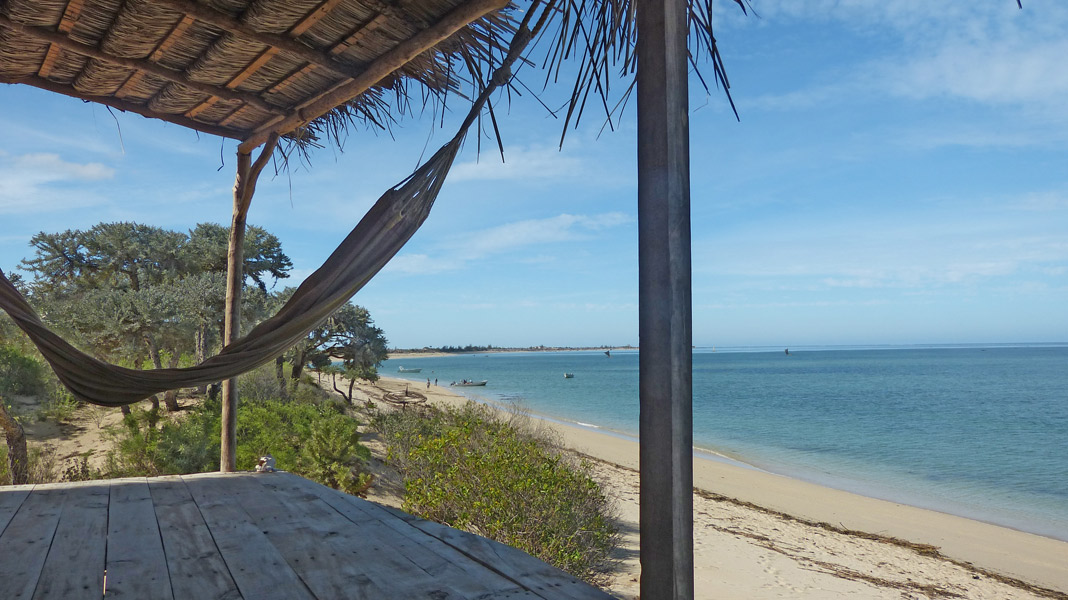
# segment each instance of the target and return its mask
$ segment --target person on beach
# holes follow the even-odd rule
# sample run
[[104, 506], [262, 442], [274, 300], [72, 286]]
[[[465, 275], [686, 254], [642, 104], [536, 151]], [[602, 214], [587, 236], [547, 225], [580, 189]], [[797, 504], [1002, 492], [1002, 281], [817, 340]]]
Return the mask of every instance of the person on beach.
[[427, 388], [429, 391], [431, 384], [431, 382], [429, 378], [427, 380]]

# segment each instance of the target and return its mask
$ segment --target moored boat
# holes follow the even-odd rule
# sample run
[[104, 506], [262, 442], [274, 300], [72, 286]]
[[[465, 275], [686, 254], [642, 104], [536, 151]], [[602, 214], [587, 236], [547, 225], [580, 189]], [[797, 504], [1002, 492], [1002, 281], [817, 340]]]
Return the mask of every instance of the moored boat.
[[487, 386], [488, 380], [476, 381], [462, 380], [459, 382], [453, 382], [450, 384], [451, 386], [462, 387]]
[[574, 373], [565, 372], [564, 374], [564, 378], [567, 379], [574, 378]]
[[420, 373], [422, 369], [423, 368], [409, 368], [399, 367], [398, 370], [399, 373]]

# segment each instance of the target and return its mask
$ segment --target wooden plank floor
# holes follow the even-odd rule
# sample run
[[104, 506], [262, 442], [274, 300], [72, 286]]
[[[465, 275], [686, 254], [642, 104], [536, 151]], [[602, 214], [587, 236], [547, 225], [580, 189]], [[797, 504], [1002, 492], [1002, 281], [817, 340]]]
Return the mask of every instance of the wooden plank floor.
[[223, 599], [230, 600], [385, 598], [443, 600], [476, 599], [607, 599], [612, 597], [516, 549], [332, 490], [289, 473], [206, 474], [27, 486], [0, 487], [0, 600], [51, 598]]

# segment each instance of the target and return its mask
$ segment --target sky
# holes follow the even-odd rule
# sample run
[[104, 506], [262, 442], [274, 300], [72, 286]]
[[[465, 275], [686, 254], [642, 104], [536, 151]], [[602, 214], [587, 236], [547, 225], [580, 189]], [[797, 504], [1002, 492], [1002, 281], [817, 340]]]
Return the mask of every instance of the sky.
[[[690, 120], [694, 345], [698, 347], [1068, 342], [1068, 3], [1052, 0], [964, 2], [832, 0], [753, 0], [747, 16], [733, 2], [718, 1], [713, 22], [740, 119], [736, 120], [720, 89], [706, 90], [691, 76]], [[396, 348], [454, 345], [557, 346], [638, 345], [636, 136], [633, 102], [612, 131], [592, 109], [559, 147], [562, 124], [528, 95], [498, 102], [506, 162], [495, 156], [493, 140], [469, 138], [427, 222], [395, 259], [356, 295]], [[206, 221], [229, 224], [236, 143], [24, 86], [1, 85], [0, 98], [0, 269], [16, 272], [34, 234], [92, 227], [98, 222], [133, 221], [184, 231]], [[439, 128], [432, 113], [406, 118], [388, 133], [354, 130], [342, 149], [325, 148], [283, 173], [268, 167], [257, 189], [248, 220], [277, 235], [294, 264], [292, 276], [277, 286], [295, 285], [318, 267], [383, 191], [400, 180], [452, 134], [454, 114]], [[543, 94], [550, 107], [570, 91], [561, 84]]]

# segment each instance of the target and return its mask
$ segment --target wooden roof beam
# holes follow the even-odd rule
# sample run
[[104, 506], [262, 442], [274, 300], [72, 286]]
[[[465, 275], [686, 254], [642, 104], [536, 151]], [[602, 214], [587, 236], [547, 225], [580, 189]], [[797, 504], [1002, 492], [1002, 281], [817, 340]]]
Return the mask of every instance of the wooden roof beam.
[[252, 27], [227, 14], [192, 0], [154, 0], [157, 4], [185, 14], [198, 20], [218, 27], [233, 34], [270, 46], [343, 76], [354, 77], [358, 75], [358, 70], [351, 67], [288, 36], [257, 31]]
[[294, 37], [298, 37], [316, 24], [326, 16], [339, 4], [344, 0], [326, 0], [308, 14], [300, 21], [289, 30], [288, 34]]
[[273, 132], [284, 135], [327, 113], [335, 107], [359, 95], [381, 80], [472, 22], [493, 11], [502, 9], [508, 4], [508, 0], [472, 0], [456, 7], [432, 25], [373, 60], [358, 76], [340, 82], [323, 93], [306, 101], [283, 117], [275, 117], [261, 126], [239, 146], [239, 151], [248, 151], [264, 143]]
[[11, 20], [4, 15], [0, 15], [0, 26], [6, 27], [26, 36], [58, 46], [64, 49], [86, 56], [148, 73], [206, 94], [246, 103], [268, 112], [279, 114], [280, 109], [267, 103], [257, 95], [224, 88], [191, 80], [186, 74], [159, 65], [148, 60], [119, 57], [111, 55], [95, 47], [77, 42], [63, 35], [44, 28], [22, 24]]
[[[65, 9], [57, 28], [59, 32], [66, 34], [72, 30], [78, 19], [83, 5], [83, 0], [70, 0]], [[38, 75], [42, 77], [48, 77], [60, 53], [60, 48], [54, 44], [50, 44], [47, 54], [38, 71]]]
[[0, 84], [24, 84], [89, 102], [99, 103], [123, 111], [135, 113], [145, 117], [167, 121], [186, 128], [205, 133], [231, 139], [243, 140], [248, 132], [199, 122], [178, 115], [154, 112], [142, 105], [109, 96], [98, 96], [83, 94], [77, 91], [73, 87], [35, 76], [12, 78], [0, 76]]

